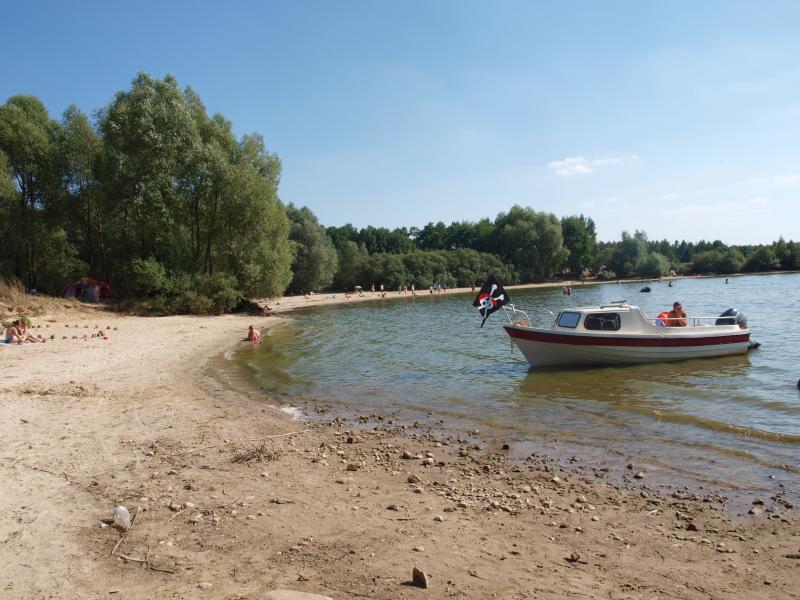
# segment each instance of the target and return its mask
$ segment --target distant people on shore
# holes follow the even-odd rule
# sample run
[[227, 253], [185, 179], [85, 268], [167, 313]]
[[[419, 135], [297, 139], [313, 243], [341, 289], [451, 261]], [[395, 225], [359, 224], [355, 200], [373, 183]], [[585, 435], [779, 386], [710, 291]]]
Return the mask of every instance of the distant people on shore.
[[249, 325], [248, 332], [247, 336], [246, 341], [256, 343], [261, 343], [261, 335], [259, 331], [255, 329], [253, 325]]
[[665, 325], [668, 327], [687, 327], [687, 316], [682, 307], [680, 302], [677, 301], [673, 303], [673, 309], [669, 312], [665, 321]]

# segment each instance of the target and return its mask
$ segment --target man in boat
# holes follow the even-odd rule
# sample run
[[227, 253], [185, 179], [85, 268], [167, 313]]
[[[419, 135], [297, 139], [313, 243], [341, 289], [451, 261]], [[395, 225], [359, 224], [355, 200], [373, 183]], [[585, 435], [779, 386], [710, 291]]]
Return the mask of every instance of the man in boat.
[[683, 310], [680, 302], [676, 301], [673, 305], [673, 309], [669, 312], [665, 321], [665, 325], [669, 327], [687, 327], [687, 315]]

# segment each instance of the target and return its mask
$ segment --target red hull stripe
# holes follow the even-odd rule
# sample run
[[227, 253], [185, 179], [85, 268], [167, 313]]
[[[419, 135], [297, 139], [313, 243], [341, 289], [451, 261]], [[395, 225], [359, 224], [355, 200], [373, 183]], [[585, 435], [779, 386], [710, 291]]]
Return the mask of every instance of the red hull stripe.
[[638, 338], [602, 337], [594, 335], [569, 335], [520, 329], [509, 326], [504, 327], [511, 337], [526, 340], [539, 342], [572, 345], [612, 346], [655, 347], [682, 347], [715, 345], [739, 343], [745, 343], [749, 341], [750, 333], [744, 334], [707, 337], [679, 338]]

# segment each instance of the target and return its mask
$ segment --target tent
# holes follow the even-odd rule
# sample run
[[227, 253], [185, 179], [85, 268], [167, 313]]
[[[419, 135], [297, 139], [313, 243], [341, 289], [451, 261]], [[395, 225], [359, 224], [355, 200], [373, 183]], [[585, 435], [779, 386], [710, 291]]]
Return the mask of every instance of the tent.
[[60, 295], [64, 298], [75, 298], [79, 300], [93, 302], [99, 302], [102, 298], [110, 295], [112, 290], [109, 284], [91, 277], [85, 276], [78, 280], [65, 286], [62, 290]]

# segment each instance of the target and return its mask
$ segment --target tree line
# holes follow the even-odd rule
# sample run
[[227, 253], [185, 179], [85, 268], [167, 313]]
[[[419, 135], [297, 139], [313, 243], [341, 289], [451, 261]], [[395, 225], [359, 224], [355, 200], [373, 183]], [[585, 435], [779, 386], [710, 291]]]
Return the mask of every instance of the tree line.
[[21, 280], [27, 288], [55, 294], [66, 283], [88, 273], [111, 283], [118, 298], [144, 299], [158, 311], [200, 313], [230, 311], [241, 299], [382, 284], [390, 290], [413, 285], [423, 289], [437, 283], [452, 287], [477, 285], [490, 273], [509, 284], [539, 281], [560, 277], [655, 277], [668, 273], [729, 273], [800, 268], [800, 244], [782, 239], [768, 246], [728, 246], [719, 241], [691, 243], [649, 240], [644, 232], [624, 233], [617, 242], [599, 242], [593, 220], [582, 215], [562, 217], [520, 206], [476, 222], [430, 223], [423, 228], [324, 227], [309, 209], [283, 203], [278, 194], [282, 162], [257, 133], [235, 137], [232, 123], [220, 114], [209, 115], [199, 96], [189, 87], [182, 89], [172, 75], [160, 80], [140, 72], [127, 90], [117, 92], [108, 105], [89, 116], [73, 105], [58, 119], [51, 118], [42, 102], [33, 96], [15, 95], [0, 107], [0, 276]]

